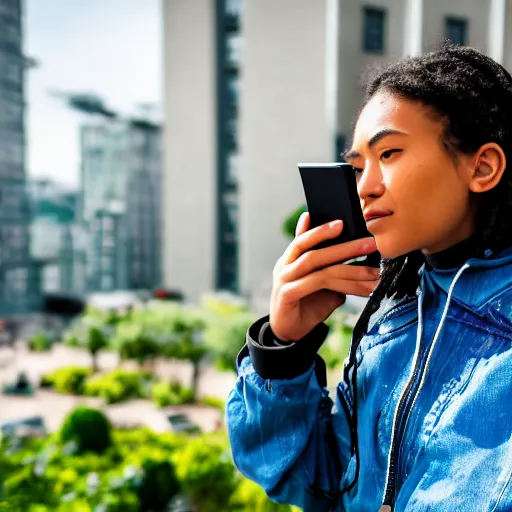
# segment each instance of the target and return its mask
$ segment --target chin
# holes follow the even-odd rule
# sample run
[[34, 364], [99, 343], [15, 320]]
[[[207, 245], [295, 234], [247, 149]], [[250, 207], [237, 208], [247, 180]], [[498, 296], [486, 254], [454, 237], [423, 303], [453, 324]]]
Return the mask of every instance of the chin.
[[376, 235], [375, 238], [377, 248], [381, 255], [383, 259], [394, 259], [414, 251], [418, 248], [404, 240], [396, 239], [390, 236], [382, 235]]

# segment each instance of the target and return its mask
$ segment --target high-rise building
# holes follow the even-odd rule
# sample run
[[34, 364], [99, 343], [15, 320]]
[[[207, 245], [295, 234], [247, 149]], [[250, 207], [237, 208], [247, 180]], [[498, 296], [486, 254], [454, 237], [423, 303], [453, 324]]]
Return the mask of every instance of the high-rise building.
[[41, 305], [41, 299], [37, 272], [30, 259], [30, 242], [29, 238], [30, 210], [26, 181], [25, 152], [25, 129], [24, 116], [26, 103], [24, 81], [28, 62], [23, 53], [23, 29], [22, 4], [21, 0], [0, 0], [0, 313], [0, 317], [27, 313], [39, 309]]
[[[230, 288], [251, 299], [261, 294], [268, 298], [274, 265], [289, 243], [282, 231], [282, 223], [291, 212], [305, 202], [296, 163], [303, 161], [327, 162], [339, 159], [339, 153], [349, 144], [354, 120], [363, 96], [361, 77], [368, 66], [431, 50], [447, 37], [454, 42], [479, 48], [512, 70], [512, 0], [500, 0], [294, 0], [292, 9], [288, 0], [198, 0], [164, 0], [165, 126], [165, 277], [167, 285], [179, 288], [192, 300], [207, 289]], [[229, 57], [231, 48], [237, 61], [235, 87], [230, 82]], [[226, 204], [233, 204], [234, 230], [226, 230]], [[231, 266], [225, 241], [235, 241], [231, 250], [236, 267]], [[236, 142], [236, 157], [231, 159], [230, 138]], [[237, 185], [230, 189], [226, 178], [230, 174]], [[236, 98], [236, 109], [228, 107], [230, 98]], [[229, 274], [229, 279], [218, 279]]]
[[188, 297], [195, 297], [205, 289], [219, 289], [237, 291], [239, 287], [238, 190], [240, 161], [239, 122], [239, 98], [242, 52], [241, 22], [243, 2], [239, 0], [198, 0], [193, 2], [179, 1], [164, 1], [165, 21], [165, 93], [167, 97], [165, 141], [166, 153], [164, 190], [165, 204], [165, 281], [173, 287], [183, 289]]
[[151, 289], [161, 284], [161, 136], [159, 126], [147, 121], [114, 119], [97, 121], [84, 125], [81, 130], [82, 178], [82, 219], [88, 230], [87, 282], [89, 291], [106, 291], [126, 289]]
[[29, 181], [29, 191], [32, 213], [30, 229], [31, 257], [40, 270], [40, 277], [41, 289], [44, 294], [51, 293], [82, 295], [85, 291], [85, 264], [86, 234], [78, 218], [78, 208], [79, 192], [66, 190], [53, 181], [42, 179]]

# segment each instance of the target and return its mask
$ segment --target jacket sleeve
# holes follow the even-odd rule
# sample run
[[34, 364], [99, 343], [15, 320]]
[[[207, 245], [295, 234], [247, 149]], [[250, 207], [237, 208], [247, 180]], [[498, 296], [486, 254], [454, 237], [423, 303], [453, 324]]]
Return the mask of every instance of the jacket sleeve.
[[303, 339], [293, 344], [286, 345], [275, 339], [268, 325], [268, 317], [263, 317], [249, 328], [246, 343], [237, 360], [238, 376], [236, 386], [229, 395], [226, 407], [226, 421], [235, 464], [243, 474], [263, 487], [269, 497], [278, 502], [296, 505], [307, 511], [319, 512], [334, 509], [338, 503], [341, 477], [350, 457], [350, 426], [344, 410], [337, 399], [335, 408], [326, 388], [325, 363], [316, 353], [326, 338], [329, 329], [322, 323]]

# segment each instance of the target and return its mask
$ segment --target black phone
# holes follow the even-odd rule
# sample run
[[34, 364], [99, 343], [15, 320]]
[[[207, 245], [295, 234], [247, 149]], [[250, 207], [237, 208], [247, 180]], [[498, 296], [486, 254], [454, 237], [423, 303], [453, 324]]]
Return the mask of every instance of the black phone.
[[[298, 166], [306, 199], [307, 207], [310, 217], [310, 229], [337, 219], [343, 220], [344, 224], [343, 231], [338, 237], [324, 241], [312, 249], [319, 249], [353, 240], [372, 236], [367, 229], [361, 208], [357, 188], [355, 173], [353, 167], [347, 163], [331, 163], [327, 164], [307, 163], [300, 163]], [[350, 264], [375, 267], [380, 267], [381, 256], [377, 251], [369, 255], [355, 258], [344, 263]]]

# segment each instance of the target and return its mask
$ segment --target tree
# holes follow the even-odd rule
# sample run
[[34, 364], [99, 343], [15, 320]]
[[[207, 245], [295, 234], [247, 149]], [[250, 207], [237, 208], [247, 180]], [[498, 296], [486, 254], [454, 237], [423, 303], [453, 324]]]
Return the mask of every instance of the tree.
[[200, 375], [200, 365], [204, 357], [209, 351], [208, 347], [204, 341], [204, 334], [206, 326], [204, 318], [199, 313], [181, 308], [181, 314], [176, 315], [172, 320], [168, 333], [169, 338], [164, 347], [164, 354], [170, 358], [190, 361], [193, 366], [193, 372], [191, 385], [194, 402], [197, 398], [198, 383]]
[[141, 367], [149, 360], [153, 361], [157, 356], [161, 354], [161, 346], [154, 328], [145, 322], [140, 318], [130, 318], [119, 323], [117, 327], [113, 345], [119, 353], [121, 359], [135, 359]]
[[107, 322], [103, 322], [101, 318], [93, 315], [85, 315], [76, 320], [67, 334], [65, 338], [65, 343], [72, 346], [76, 346], [84, 348], [91, 354], [93, 371], [98, 372], [98, 353], [109, 345], [109, 338], [112, 330]]

